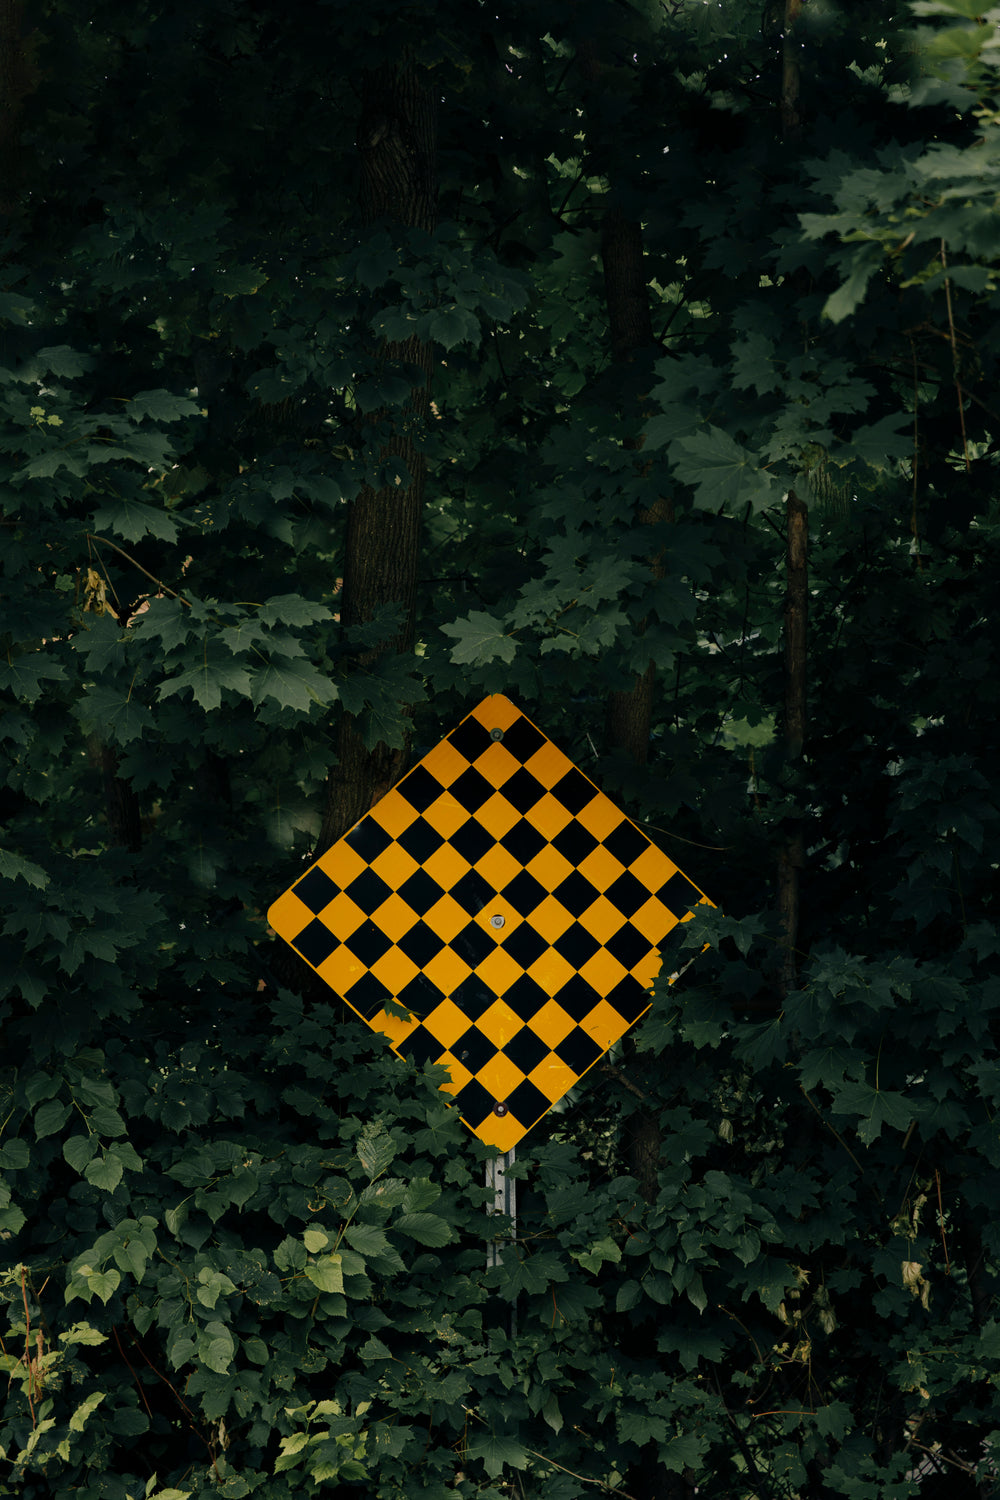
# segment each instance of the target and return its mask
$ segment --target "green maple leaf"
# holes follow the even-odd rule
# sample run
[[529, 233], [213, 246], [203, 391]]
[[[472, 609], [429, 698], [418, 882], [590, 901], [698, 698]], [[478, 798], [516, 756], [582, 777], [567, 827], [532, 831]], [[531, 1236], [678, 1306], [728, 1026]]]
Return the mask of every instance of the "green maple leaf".
[[298, 627], [303, 627], [318, 621], [325, 621], [333, 618], [332, 612], [327, 606], [297, 594], [288, 594], [271, 597], [259, 610], [259, 619], [264, 625], [271, 626], [282, 623]]
[[451, 649], [451, 660], [457, 664], [482, 665], [498, 659], [506, 663], [513, 661], [516, 651], [516, 643], [505, 630], [503, 622], [485, 611], [472, 611], [465, 619], [441, 627], [443, 632], [456, 638], [456, 643]]
[[176, 541], [178, 533], [178, 520], [161, 509], [126, 497], [122, 497], [100, 507], [94, 512], [93, 523], [95, 531], [110, 531], [132, 542], [136, 542], [148, 534], [170, 542]]
[[514, 1439], [493, 1433], [475, 1432], [469, 1436], [467, 1451], [470, 1457], [481, 1459], [490, 1478], [496, 1478], [506, 1466], [522, 1469], [527, 1466], [528, 1456], [524, 1447]]
[[773, 343], [762, 334], [753, 332], [738, 340], [733, 346], [733, 373], [732, 382], [735, 389], [742, 390], [752, 388], [760, 395], [782, 388], [783, 377], [774, 358]]
[[44, 889], [49, 883], [50, 877], [40, 866], [11, 851], [0, 849], [0, 878], [10, 880], [22, 878], [30, 885], [38, 889]]
[[196, 665], [180, 672], [161, 685], [159, 695], [161, 700], [179, 692], [190, 689], [195, 700], [206, 712], [215, 710], [221, 705], [223, 688], [231, 689], [244, 696], [250, 695], [251, 681], [249, 673], [243, 668], [231, 662], [218, 659], [205, 659]]
[[718, 427], [709, 426], [707, 430], [678, 440], [673, 447], [675, 471], [678, 477], [695, 487], [695, 504], [701, 509], [736, 512], [750, 503], [756, 513], [780, 500], [781, 492], [773, 476], [760, 467], [755, 456]]
[[275, 655], [271, 658], [265, 667], [254, 674], [251, 691], [252, 702], [258, 707], [265, 698], [275, 699], [281, 706], [308, 712], [315, 703], [329, 703], [335, 700], [338, 691], [327, 677], [308, 661]]
[[65, 670], [59, 663], [52, 661], [43, 651], [31, 651], [4, 661], [0, 660], [0, 690], [8, 690], [17, 698], [33, 703], [42, 691], [41, 680], [60, 681], [65, 680]]
[[882, 418], [877, 422], [858, 429], [851, 436], [848, 446], [832, 455], [835, 462], [842, 462], [846, 456], [861, 458], [868, 465], [877, 470], [884, 470], [893, 459], [910, 456], [913, 448], [913, 419], [911, 414], [902, 412]]
[[868, 284], [883, 258], [883, 251], [879, 245], [867, 244], [856, 254], [850, 274], [842, 285], [828, 297], [823, 309], [823, 315], [835, 323], [839, 323], [853, 312], [864, 299]]
[[171, 422], [186, 416], [194, 416], [200, 412], [196, 401], [188, 397], [178, 396], [164, 389], [156, 389], [138, 393], [126, 406], [126, 414], [131, 421], [138, 422], [147, 417], [160, 422]]
[[152, 723], [152, 717], [148, 708], [128, 690], [97, 684], [86, 691], [76, 709], [82, 723], [97, 730], [112, 743], [124, 745], [140, 737]]
[[858, 1137], [867, 1145], [880, 1136], [883, 1124], [902, 1130], [907, 1129], [914, 1116], [914, 1106], [902, 1092], [881, 1090], [864, 1082], [848, 1082], [834, 1092], [833, 1108], [837, 1113], [861, 1116], [858, 1126]]

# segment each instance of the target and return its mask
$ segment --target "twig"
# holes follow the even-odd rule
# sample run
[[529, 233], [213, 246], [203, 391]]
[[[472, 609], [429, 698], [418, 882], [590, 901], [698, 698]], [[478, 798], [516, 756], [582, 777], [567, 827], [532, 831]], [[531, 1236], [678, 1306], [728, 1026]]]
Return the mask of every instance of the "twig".
[[153, 1415], [143, 1389], [135, 1371], [125, 1351], [119, 1336], [117, 1325], [113, 1324], [112, 1329], [117, 1347], [133, 1378], [142, 1401], [151, 1420]]
[[[593, 1485], [607, 1493], [612, 1494], [620, 1500], [639, 1500], [635, 1497], [619, 1487], [610, 1485], [606, 1481], [585, 1476], [562, 1465], [548, 1456], [537, 1451], [525, 1448], [524, 1452], [586, 1484]], [[483, 1417], [471, 1407], [463, 1406], [467, 1417], [471, 1417], [485, 1427], [489, 1425]]]
[[936, 1167], [934, 1172], [937, 1194], [939, 1214], [939, 1225], [945, 1259], [946, 1270], [945, 1274], [950, 1277], [951, 1271], [945, 1232], [940, 1173]]
[[637, 1500], [637, 1497], [633, 1496], [619, 1487], [610, 1485], [602, 1480], [590, 1478], [568, 1468], [547, 1456], [533, 1450], [525, 1448], [526, 1453], [542, 1461], [584, 1483], [592, 1485], [623, 1500]]
[[602, 1066], [601, 1071], [613, 1077], [625, 1088], [642, 1101], [648, 1101], [649, 1096], [636, 1085], [629, 1080], [625, 1074], [612, 1064], [605, 1062]]
[[722, 846], [712, 846], [680, 836], [668, 829], [655, 825], [644, 823], [640, 826], [644, 828], [648, 827], [669, 837], [693, 847], [715, 852], [725, 852], [735, 847], [734, 845]]
[[166, 593], [180, 602], [190, 608], [190, 601], [171, 589], [142, 566], [128, 553], [116, 544], [106, 539], [87, 533], [87, 541], [109, 547], [117, 552], [146, 577]]
[[940, 253], [941, 262], [945, 273], [944, 281], [953, 365], [953, 377], [957, 396], [966, 470], [971, 471], [964, 415], [964, 403], [959, 378], [959, 361], [955, 331], [951, 293], [951, 284], [947, 272], [947, 264], [944, 240], [942, 238]]
[[800, 1083], [800, 1090], [823, 1124], [828, 1128], [855, 1163], [861, 1173], [865, 1176], [865, 1169], [841, 1135], [823, 1115], [805, 1088]]
[[204, 1444], [214, 1467], [216, 1466], [216, 1460], [214, 1446], [197, 1427], [195, 1415], [173, 1384], [153, 1363], [146, 1354], [134, 1333], [132, 1333], [133, 1342], [139, 1353], [146, 1363], [156, 1376], [168, 1386], [177, 1402], [189, 1419], [189, 1425], [192, 1431]]

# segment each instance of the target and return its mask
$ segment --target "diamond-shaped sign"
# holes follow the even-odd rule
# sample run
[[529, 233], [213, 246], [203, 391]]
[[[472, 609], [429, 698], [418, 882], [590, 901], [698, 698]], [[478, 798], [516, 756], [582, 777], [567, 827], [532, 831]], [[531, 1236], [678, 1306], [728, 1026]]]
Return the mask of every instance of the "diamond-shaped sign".
[[[661, 966], [660, 944], [707, 897], [505, 697], [488, 697], [274, 903], [269, 923], [372, 1028], [385, 1034], [396, 1052], [419, 1066], [430, 1060], [447, 1066], [460, 1117], [484, 1143], [508, 1152], [649, 1007], [651, 985]], [[387, 1000], [407, 1008], [408, 1021], [387, 1012]]]

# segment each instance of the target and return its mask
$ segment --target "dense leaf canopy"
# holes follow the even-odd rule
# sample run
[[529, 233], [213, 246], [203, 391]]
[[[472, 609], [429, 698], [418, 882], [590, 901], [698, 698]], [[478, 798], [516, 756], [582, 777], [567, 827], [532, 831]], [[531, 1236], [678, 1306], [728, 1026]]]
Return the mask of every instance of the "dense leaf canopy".
[[[758, 1500], [990, 1495], [998, 1484], [1000, 1097], [997, 462], [1000, 451], [1000, 14], [968, 1], [543, 0], [497, 6], [313, 0], [6, 0], [0, 7], [0, 739], [3, 743], [0, 962], [0, 1495], [39, 1500], [332, 1495]], [[647, 1015], [518, 1148], [518, 1237], [489, 1271], [485, 1157], [440, 1090], [442, 1069], [409, 1067], [268, 933], [267, 905], [485, 695], [511, 698], [718, 903], [674, 940]]]

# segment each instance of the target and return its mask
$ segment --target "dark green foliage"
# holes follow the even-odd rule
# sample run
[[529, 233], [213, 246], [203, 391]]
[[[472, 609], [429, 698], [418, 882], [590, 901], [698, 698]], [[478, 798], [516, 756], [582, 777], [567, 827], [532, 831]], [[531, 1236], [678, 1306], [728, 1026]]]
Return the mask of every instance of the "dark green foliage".
[[[0, 253], [0, 740], [3, 746], [0, 963], [0, 1495], [39, 1500], [184, 1500], [184, 1496], [577, 1497], [851, 1500], [996, 1493], [1000, 1367], [1000, 1075], [997, 518], [997, 17], [963, 0], [919, 0], [916, 23], [887, 5], [809, 2], [802, 15], [802, 136], [781, 134], [781, 7], [591, 3], [501, 7], [100, 1], [87, 10], [54, 0], [0, 35], [4, 239]], [[417, 1075], [277, 954], [262, 915], [314, 848], [344, 714], [370, 749], [422, 754], [488, 691], [508, 692], [719, 904], [686, 929], [645, 1019], [518, 1150], [519, 1234], [488, 1272], [484, 1151], [453, 1115], [434, 1069]], [[361, 221], [357, 140], [365, 71], [406, 62], [439, 98], [439, 219], [435, 232]], [[402, 601], [340, 624], [348, 506], [367, 487], [407, 486], [400, 431], [428, 464], [414, 652], [399, 653]], [[783, 734], [784, 499], [790, 487], [810, 506], [809, 704], [804, 756], [790, 757]], [[613, 361], [600, 249], [612, 209], [641, 224], [654, 345]], [[797, 984], [784, 998], [774, 869], [793, 825], [805, 833]], [[656, 673], [648, 764], [606, 750], [606, 703], [651, 667]], [[643, 1197], [633, 1148], [652, 1119], [662, 1136], [652, 1195]], [[429, 418], [414, 416], [412, 338], [430, 351]]]

